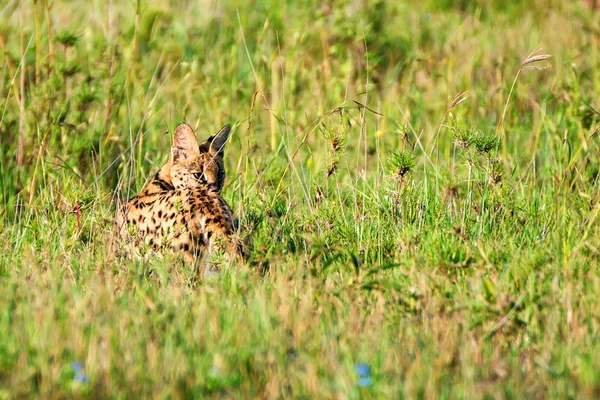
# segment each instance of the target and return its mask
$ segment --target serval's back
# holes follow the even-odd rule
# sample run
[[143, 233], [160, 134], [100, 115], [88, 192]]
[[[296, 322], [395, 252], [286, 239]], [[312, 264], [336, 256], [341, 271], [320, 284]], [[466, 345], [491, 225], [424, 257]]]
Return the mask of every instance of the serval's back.
[[121, 239], [136, 248], [146, 245], [156, 249], [169, 247], [176, 252], [182, 252], [188, 261], [193, 262], [197, 260], [208, 250], [215, 235], [224, 236], [234, 254], [241, 254], [243, 250], [241, 243], [233, 238], [235, 227], [233, 212], [230, 207], [221, 196], [225, 175], [223, 159], [223, 149], [231, 128], [228, 125], [199, 145], [190, 126], [181, 123], [175, 130], [169, 160], [139, 194], [131, 199], [122, 207], [117, 216], [117, 228]]

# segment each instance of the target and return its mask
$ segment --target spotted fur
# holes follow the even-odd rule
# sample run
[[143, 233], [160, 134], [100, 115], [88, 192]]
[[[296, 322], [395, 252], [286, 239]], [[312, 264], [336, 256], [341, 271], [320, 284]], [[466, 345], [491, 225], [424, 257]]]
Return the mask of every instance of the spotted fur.
[[243, 252], [243, 245], [233, 237], [237, 228], [232, 209], [221, 196], [225, 175], [223, 160], [224, 149], [230, 130], [229, 124], [199, 145], [190, 126], [181, 123], [175, 130], [169, 160], [139, 194], [128, 201], [119, 211], [117, 217], [117, 230], [122, 241], [131, 245], [138, 250], [143, 245], [156, 249], [167, 247], [178, 253], [182, 253], [189, 262], [196, 262], [208, 251], [215, 236], [225, 237], [229, 251], [241, 256]]

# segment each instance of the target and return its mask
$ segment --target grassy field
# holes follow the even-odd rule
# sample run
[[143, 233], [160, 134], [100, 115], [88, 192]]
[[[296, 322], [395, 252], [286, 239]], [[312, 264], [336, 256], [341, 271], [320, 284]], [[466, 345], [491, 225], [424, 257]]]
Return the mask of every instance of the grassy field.
[[[0, 398], [440, 398], [445, 399], [600, 398], [600, 184], [600, 13], [591, 12], [592, 1], [532, 0], [325, 1], [128, 1], [7, 0], [0, 5]], [[227, 180], [223, 195], [236, 211], [250, 250], [248, 260], [233, 263], [224, 258], [220, 277], [198, 281], [177, 256], [131, 261], [111, 255], [112, 225], [118, 204], [135, 194], [167, 159], [173, 128], [183, 120], [193, 125], [200, 140], [229, 122], [235, 126], [226, 149]]]

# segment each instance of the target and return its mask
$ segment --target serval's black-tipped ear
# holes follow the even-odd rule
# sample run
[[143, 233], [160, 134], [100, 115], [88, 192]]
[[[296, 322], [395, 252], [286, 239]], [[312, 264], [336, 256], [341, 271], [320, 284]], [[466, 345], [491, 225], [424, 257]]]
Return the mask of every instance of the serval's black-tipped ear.
[[200, 145], [200, 152], [209, 152], [216, 155], [223, 155], [224, 151], [224, 147], [232, 127], [228, 124], [222, 128], [214, 135], [208, 138], [205, 142]]
[[182, 123], [176, 127], [173, 137], [173, 145], [171, 151], [171, 157], [170, 161], [175, 161], [186, 158], [199, 154], [199, 145], [192, 129], [189, 125]]

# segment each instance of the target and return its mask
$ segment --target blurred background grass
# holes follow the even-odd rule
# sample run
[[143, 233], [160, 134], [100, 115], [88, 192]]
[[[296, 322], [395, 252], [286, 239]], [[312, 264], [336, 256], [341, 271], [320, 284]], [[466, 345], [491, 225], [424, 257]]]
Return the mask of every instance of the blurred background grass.
[[[7, 397], [340, 397], [512, 398], [533, 397], [595, 397], [600, 391], [598, 284], [598, 112], [600, 19], [595, 1], [470, 1], [466, 0], [297, 2], [130, 1], [20, 1], [0, 5], [1, 78], [0, 159], [2, 242], [0, 308], [0, 396]], [[171, 130], [183, 120], [195, 127], [201, 140], [229, 122], [235, 125], [226, 153], [227, 181], [223, 194], [239, 215], [252, 252], [248, 261], [225, 270], [217, 281], [191, 284], [191, 273], [174, 259], [127, 261], [111, 256], [108, 244], [116, 206], [138, 191], [167, 158]], [[523, 61], [538, 44], [553, 60], [535, 64], [552, 69], [522, 71], [510, 89]], [[354, 365], [367, 362], [371, 369], [371, 384], [360, 387]]]

